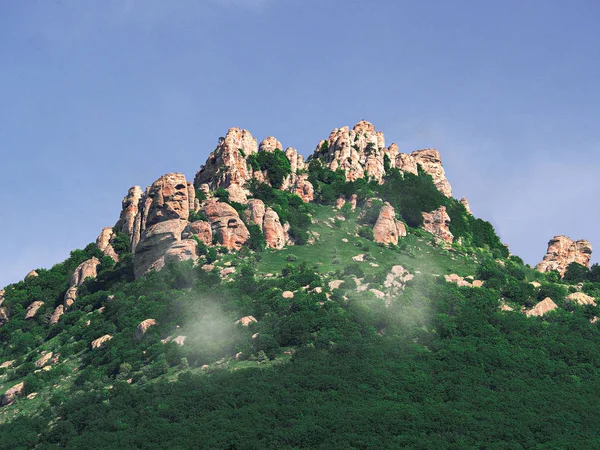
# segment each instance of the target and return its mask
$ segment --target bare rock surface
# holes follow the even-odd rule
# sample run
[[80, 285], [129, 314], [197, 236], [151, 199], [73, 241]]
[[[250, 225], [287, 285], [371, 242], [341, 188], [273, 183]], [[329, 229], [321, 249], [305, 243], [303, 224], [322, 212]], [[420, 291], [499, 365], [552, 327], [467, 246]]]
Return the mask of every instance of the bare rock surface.
[[115, 251], [111, 243], [111, 240], [114, 236], [114, 232], [112, 228], [108, 227], [102, 229], [102, 230], [96, 241], [97, 247], [102, 251], [104, 255], [111, 257], [115, 262], [119, 261], [118, 255]]
[[43, 306], [44, 302], [40, 301], [34, 301], [28, 306], [25, 317], [26, 320], [35, 317], [36, 314], [40, 307]]
[[395, 210], [387, 201], [381, 209], [377, 220], [373, 229], [374, 238], [375, 242], [387, 244], [397, 244], [399, 236], [400, 237], [406, 236], [406, 229], [403, 223], [397, 220], [395, 216]]
[[156, 325], [156, 321], [157, 320], [149, 318], [151, 319], [146, 319], [139, 324], [138, 325], [136, 329], [136, 339], [140, 340], [144, 335], [150, 327]]
[[422, 213], [423, 219], [423, 229], [447, 243], [452, 243], [454, 237], [449, 228], [450, 218], [446, 211], [446, 207], [441, 205], [438, 209], [428, 213], [424, 212]]
[[568, 295], [567, 294], [566, 300], [578, 303], [580, 305], [596, 305], [595, 298], [588, 295], [582, 292], [576, 292]]
[[1, 326], [9, 322], [9, 320], [8, 311], [6, 307], [0, 307], [0, 326]]
[[273, 209], [269, 207], [265, 210], [263, 225], [263, 230], [268, 248], [280, 249], [283, 248], [286, 242], [286, 236], [278, 215]]
[[528, 316], [542, 316], [558, 307], [554, 301], [547, 296], [545, 299], [538, 303], [531, 309], [524, 313]]
[[257, 225], [263, 230], [263, 222], [265, 214], [265, 206], [263, 201], [259, 199], [253, 199], [249, 200], [247, 205], [248, 207], [246, 211], [244, 211], [244, 217], [248, 224], [252, 224]]
[[244, 316], [235, 322], [235, 324], [240, 324], [244, 326], [248, 326], [252, 323], [256, 323], [258, 321], [252, 316]]
[[122, 208], [119, 220], [117, 221], [116, 226], [117, 230], [128, 235], [132, 240], [134, 233], [134, 225], [136, 216], [138, 216], [140, 201], [144, 193], [143, 192], [140, 186], [133, 186], [128, 191], [122, 202]]
[[546, 272], [555, 270], [559, 272], [563, 277], [569, 264], [575, 262], [589, 268], [592, 251], [592, 245], [586, 240], [573, 241], [568, 236], [556, 236], [549, 241], [547, 252], [544, 256], [542, 261], [535, 268], [541, 272]]
[[109, 342], [112, 338], [113, 337], [109, 334], [105, 334], [99, 338], [92, 341], [91, 344], [92, 349], [96, 349], [102, 347], [104, 343]]
[[44, 354], [39, 358], [39, 359], [35, 361], [34, 365], [38, 368], [42, 368], [43, 367], [51, 360], [53, 356], [53, 352], [48, 352]]
[[12, 404], [17, 398], [23, 395], [24, 387], [24, 382], [20, 382], [7, 390], [3, 395], [0, 401], [0, 406], [4, 406]]
[[24, 279], [26, 280], [37, 277], [40, 275], [35, 270], [31, 270], [25, 277]]
[[57, 306], [52, 315], [50, 319], [50, 324], [56, 324], [64, 313], [64, 305], [60, 304], [62, 305]]
[[212, 245], [212, 229], [210, 223], [207, 221], [199, 220], [190, 223], [186, 226], [182, 234], [182, 239], [188, 239], [196, 236], [206, 245]]
[[210, 222], [213, 233], [216, 237], [219, 244], [231, 249], [239, 250], [249, 237], [249, 232], [235, 209], [226, 203], [218, 202], [214, 200], [208, 200], [203, 205], [202, 210]]

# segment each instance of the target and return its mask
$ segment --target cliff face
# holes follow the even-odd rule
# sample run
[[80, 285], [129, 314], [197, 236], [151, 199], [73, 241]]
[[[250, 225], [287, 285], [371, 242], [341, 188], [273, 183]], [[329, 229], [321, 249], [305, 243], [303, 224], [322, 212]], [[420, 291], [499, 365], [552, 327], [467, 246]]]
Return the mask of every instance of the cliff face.
[[589, 268], [592, 250], [591, 244], [586, 240], [573, 241], [568, 236], [556, 236], [548, 242], [548, 249], [541, 262], [536, 267], [537, 271], [544, 272], [555, 270], [559, 272], [563, 277], [569, 264], [575, 262]]

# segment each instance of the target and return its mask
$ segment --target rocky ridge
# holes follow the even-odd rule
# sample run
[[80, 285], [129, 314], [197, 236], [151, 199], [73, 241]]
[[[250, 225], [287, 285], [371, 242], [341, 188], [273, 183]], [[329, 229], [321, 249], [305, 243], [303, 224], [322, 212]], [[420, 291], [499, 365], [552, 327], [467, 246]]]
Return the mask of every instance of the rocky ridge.
[[560, 235], [553, 238], [548, 242], [548, 249], [541, 262], [535, 268], [541, 272], [558, 271], [563, 277], [567, 269], [568, 265], [574, 262], [589, 268], [592, 250], [591, 244], [586, 240], [573, 241], [569, 237]]

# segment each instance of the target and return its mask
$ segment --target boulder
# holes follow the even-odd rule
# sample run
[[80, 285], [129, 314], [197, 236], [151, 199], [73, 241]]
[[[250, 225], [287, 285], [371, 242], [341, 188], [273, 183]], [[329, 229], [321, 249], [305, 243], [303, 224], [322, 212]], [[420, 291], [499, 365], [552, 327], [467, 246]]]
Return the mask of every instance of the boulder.
[[24, 382], [20, 382], [7, 390], [3, 395], [0, 401], [0, 406], [4, 406], [9, 405], [13, 403], [17, 397], [23, 396], [24, 386]]
[[395, 292], [402, 290], [406, 287], [406, 283], [414, 278], [414, 275], [407, 271], [403, 266], [399, 265], [394, 265], [391, 269], [390, 273], [387, 274], [384, 283], [384, 287], [391, 289]]
[[246, 211], [244, 211], [244, 217], [247, 223], [257, 225], [263, 230], [263, 222], [265, 214], [265, 206], [263, 201], [258, 199], [249, 200], [247, 205], [248, 207]]
[[181, 335], [172, 339], [172, 342], [180, 346], [183, 346], [185, 342], [186, 338], [186, 336]]
[[258, 321], [252, 316], [244, 316], [235, 322], [236, 326], [238, 324], [240, 324], [244, 326], [248, 326], [252, 323], [256, 323]]
[[212, 231], [210, 223], [202, 220], [198, 220], [190, 223], [186, 226], [182, 234], [182, 239], [188, 239], [197, 236], [204, 244], [208, 245], [212, 245]]
[[25, 317], [26, 320], [35, 317], [36, 314], [39, 309], [44, 303], [45, 302], [39, 301], [34, 301], [28, 306], [27, 311]]
[[403, 223], [397, 220], [395, 216], [395, 210], [387, 201], [381, 209], [377, 220], [373, 229], [374, 238], [375, 242], [386, 244], [397, 244], [399, 236], [406, 236], [406, 229]]
[[64, 313], [64, 306], [62, 305], [58, 305], [60, 306], [57, 306], [52, 315], [50, 319], [50, 324], [56, 324]]
[[71, 278], [70, 282], [70, 286], [74, 286], [78, 287], [82, 285], [86, 278], [95, 278], [97, 275], [97, 268], [100, 262], [96, 257], [90, 259], [85, 261], [78, 266], [75, 270]]
[[91, 347], [92, 349], [96, 349], [102, 347], [104, 343], [108, 342], [112, 339], [112, 335], [106, 334], [99, 338], [92, 341], [91, 343]]
[[0, 292], [0, 306], [1, 306], [5, 299], [5, 289], [1, 289]]
[[358, 198], [357, 194], [352, 194], [350, 201], [352, 211], [354, 211], [356, 209], [357, 203], [357, 198]]
[[229, 249], [234, 249], [239, 250], [249, 237], [249, 232], [235, 209], [229, 205], [215, 200], [208, 200], [203, 205], [202, 210], [210, 222], [213, 234], [216, 238], [218, 243]]
[[294, 293], [291, 291], [285, 291], [282, 293], [282, 297], [288, 299], [294, 298]]
[[283, 248], [286, 242], [285, 232], [277, 214], [273, 209], [269, 207], [265, 210], [263, 225], [263, 230], [267, 246], [270, 248], [279, 249]]
[[14, 364], [15, 360], [8, 360], [10, 361], [6, 361], [0, 364], [0, 369], [11, 367]]
[[330, 290], [338, 289], [344, 282], [344, 280], [333, 280], [328, 283], [328, 285]]
[[66, 292], [64, 298], [64, 304], [66, 307], [70, 307], [75, 301], [77, 297], [77, 293], [78, 287], [76, 286], [71, 286]]
[[538, 303], [531, 309], [524, 313], [528, 316], [542, 316], [549, 312], [559, 307], [553, 302], [554, 301], [547, 296], [545, 299]]
[[385, 293], [379, 290], [373, 288], [368, 290], [378, 298], [385, 298]]
[[38, 274], [35, 270], [31, 270], [25, 277], [24, 279], [27, 280], [40, 276]]
[[454, 237], [449, 228], [450, 218], [446, 211], [446, 207], [441, 205], [438, 209], [428, 213], [424, 212], [422, 213], [423, 219], [423, 229], [444, 241], [448, 243], [452, 243]]
[[578, 303], [580, 305], [596, 305], [595, 298], [585, 294], [586, 293], [580, 292], [577, 292], [567, 295], [566, 300]]
[[340, 209], [345, 205], [346, 201], [345, 197], [342, 195], [340, 195], [337, 199], [335, 208], [339, 210]]
[[573, 241], [568, 236], [556, 236], [548, 242], [548, 247], [547, 252], [540, 263], [535, 268], [541, 272], [546, 272], [555, 270], [559, 272], [563, 277], [569, 264], [575, 262], [589, 268], [592, 251], [592, 245], [586, 240]]
[[44, 354], [39, 358], [39, 359], [35, 361], [34, 365], [38, 368], [42, 368], [43, 367], [51, 360], [53, 356], [53, 352], [48, 352]]
[[115, 262], [119, 262], [119, 258], [113, 247], [112, 248], [111, 239], [113, 238], [114, 232], [112, 228], [107, 227], [102, 230], [96, 241], [97, 247], [102, 251], [104, 255], [111, 257]]
[[140, 340], [144, 335], [148, 329], [152, 326], [156, 325], [156, 320], [154, 319], [147, 319], [138, 324], [136, 331], [136, 339]]

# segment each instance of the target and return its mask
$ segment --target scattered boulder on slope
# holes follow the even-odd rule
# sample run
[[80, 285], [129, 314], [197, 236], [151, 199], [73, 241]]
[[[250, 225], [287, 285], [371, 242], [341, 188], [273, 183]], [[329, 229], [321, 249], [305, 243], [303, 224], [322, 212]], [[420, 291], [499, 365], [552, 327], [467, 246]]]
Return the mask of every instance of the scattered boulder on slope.
[[548, 312], [558, 308], [558, 307], [554, 301], [548, 297], [538, 303], [531, 309], [524, 313], [528, 316], [543, 316]]
[[34, 301], [28, 306], [25, 317], [26, 320], [35, 317], [36, 314], [39, 309], [44, 303], [45, 302], [39, 301]]
[[112, 335], [106, 334], [99, 338], [92, 341], [91, 343], [91, 347], [92, 349], [96, 349], [102, 347], [104, 343], [108, 342], [112, 339]]
[[141, 339], [150, 327], [156, 325], [156, 320], [154, 319], [147, 319], [138, 324], [136, 331], [136, 339], [139, 340]]
[[24, 386], [24, 382], [20, 382], [7, 390], [3, 395], [0, 401], [0, 406], [6, 406], [11, 404], [15, 401], [17, 397], [23, 396]]
[[403, 223], [397, 220], [395, 216], [395, 210], [387, 201], [381, 209], [377, 220], [373, 229], [373, 233], [375, 242], [386, 244], [397, 244], [399, 236], [400, 237], [406, 236], [406, 229]]
[[596, 305], [596, 303], [594, 297], [589, 296], [582, 292], [577, 292], [567, 295], [566, 300], [578, 303], [580, 305]]

